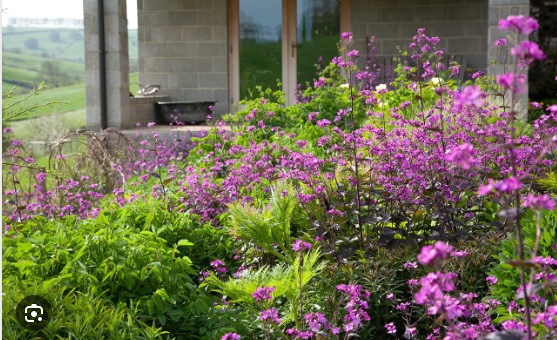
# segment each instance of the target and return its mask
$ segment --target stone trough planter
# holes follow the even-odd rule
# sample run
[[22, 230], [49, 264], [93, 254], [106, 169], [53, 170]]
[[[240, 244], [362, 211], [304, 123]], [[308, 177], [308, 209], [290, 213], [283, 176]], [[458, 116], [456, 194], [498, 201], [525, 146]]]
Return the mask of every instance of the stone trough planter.
[[168, 124], [182, 122], [180, 123], [190, 124], [205, 123], [208, 115], [211, 115], [211, 111], [209, 107], [215, 105], [216, 101], [171, 101], [167, 102], [157, 102], [156, 107], [157, 117], [161, 123]]

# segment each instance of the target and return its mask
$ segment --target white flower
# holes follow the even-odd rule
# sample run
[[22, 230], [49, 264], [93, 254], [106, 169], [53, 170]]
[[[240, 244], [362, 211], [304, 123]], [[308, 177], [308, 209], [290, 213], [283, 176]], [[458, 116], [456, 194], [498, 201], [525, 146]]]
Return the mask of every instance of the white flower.
[[344, 83], [339, 86], [342, 88], [348, 88], [349, 86], [349, 84], [348, 83]]
[[375, 87], [375, 88], [377, 92], [379, 92], [387, 89], [387, 85], [385, 84], [380, 84]]
[[441, 79], [437, 77], [433, 77], [435, 78], [431, 78], [431, 81], [433, 85], [438, 85], [441, 81]]

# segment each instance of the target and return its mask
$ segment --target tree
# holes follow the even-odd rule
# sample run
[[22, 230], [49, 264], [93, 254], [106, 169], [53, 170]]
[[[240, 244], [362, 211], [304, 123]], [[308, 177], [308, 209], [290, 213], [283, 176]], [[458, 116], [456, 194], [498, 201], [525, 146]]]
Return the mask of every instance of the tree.
[[71, 39], [74, 41], [79, 41], [83, 39], [83, 36], [81, 32], [77, 30], [73, 30], [69, 32], [70, 36], [70, 40]]
[[41, 65], [41, 72], [45, 79], [46, 83], [47, 83], [55, 87], [59, 87], [70, 83], [69, 76], [62, 70], [60, 62], [52, 60], [46, 60]]
[[38, 49], [39, 45], [39, 43], [38, 39], [32, 37], [25, 40], [24, 45], [27, 49], [35, 50]]
[[52, 31], [49, 35], [49, 40], [52, 42], [60, 42], [60, 33], [57, 31]]

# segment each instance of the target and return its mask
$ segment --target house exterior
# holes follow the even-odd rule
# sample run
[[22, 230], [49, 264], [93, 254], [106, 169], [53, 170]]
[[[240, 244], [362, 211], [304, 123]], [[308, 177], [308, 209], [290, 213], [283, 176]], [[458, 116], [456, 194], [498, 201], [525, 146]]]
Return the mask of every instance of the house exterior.
[[[509, 15], [529, 14], [529, 0], [137, 0], [138, 18], [139, 80], [141, 84], [156, 84], [162, 87], [157, 97], [131, 97], [129, 91], [129, 66], [126, 9], [126, 0], [84, 0], [85, 51], [87, 90], [87, 124], [89, 129], [99, 129], [102, 125], [123, 129], [154, 120], [154, 101], [216, 101], [215, 114], [221, 114], [233, 111], [241, 98], [249, 92], [247, 87], [270, 80], [280, 80], [290, 103], [294, 101], [294, 92], [304, 72], [315, 62], [311, 53], [329, 53], [339, 39], [340, 32], [351, 31], [354, 35], [354, 48], [360, 50], [360, 55], [367, 50], [367, 41], [372, 35], [377, 37], [377, 56], [389, 56], [398, 54], [399, 47], [406, 48], [417, 29], [424, 27], [428, 36], [438, 36], [449, 54], [461, 56], [471, 69], [487, 69], [492, 75], [500, 66], [489, 66], [491, 61], [499, 58], [493, 44], [496, 39], [506, 37], [497, 28], [498, 20]], [[106, 112], [103, 122], [102, 110]]]

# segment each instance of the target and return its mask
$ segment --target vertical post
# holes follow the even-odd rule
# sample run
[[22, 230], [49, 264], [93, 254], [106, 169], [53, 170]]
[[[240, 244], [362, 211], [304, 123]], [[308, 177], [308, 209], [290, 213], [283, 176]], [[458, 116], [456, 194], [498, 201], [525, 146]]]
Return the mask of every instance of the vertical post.
[[98, 32], [99, 54], [99, 87], [100, 109], [100, 121], [101, 129], [105, 129], [108, 127], [107, 122], [107, 111], [108, 113], [107, 104], [106, 75], [106, 58], [105, 35], [104, 10], [104, 0], [98, 0], [97, 8], [98, 24]]

